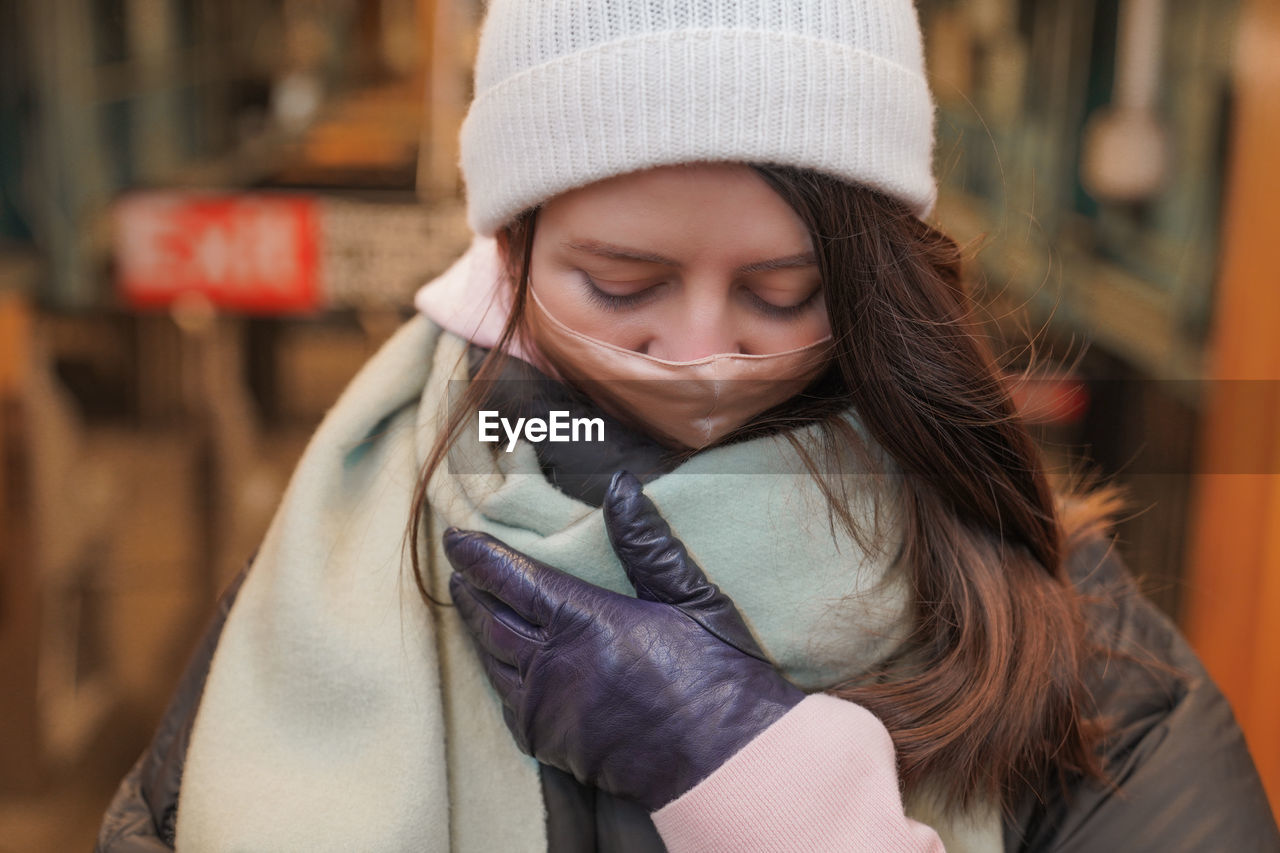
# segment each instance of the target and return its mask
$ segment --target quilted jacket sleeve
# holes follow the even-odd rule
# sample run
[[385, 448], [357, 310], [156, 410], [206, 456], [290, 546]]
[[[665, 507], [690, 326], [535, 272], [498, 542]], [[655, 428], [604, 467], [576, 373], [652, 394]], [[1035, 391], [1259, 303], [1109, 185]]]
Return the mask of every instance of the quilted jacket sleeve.
[[1042, 804], [1029, 800], [1006, 826], [1006, 851], [1076, 853], [1118, 849], [1133, 853], [1204, 853], [1211, 851], [1279, 853], [1280, 837], [1261, 782], [1229, 704], [1175, 626], [1142, 595], [1108, 542], [1101, 542], [1073, 561], [1076, 583], [1094, 600], [1089, 617], [1095, 638], [1116, 650], [1094, 677], [1094, 697], [1102, 714], [1113, 722], [1106, 748], [1106, 764], [1114, 785], [1078, 784], [1069, 797]]
[[187, 746], [213, 653], [227, 615], [248, 571], [247, 564], [222, 595], [211, 623], [196, 649], [150, 744], [121, 783], [104, 817], [94, 853], [154, 853], [173, 849], [179, 788]]

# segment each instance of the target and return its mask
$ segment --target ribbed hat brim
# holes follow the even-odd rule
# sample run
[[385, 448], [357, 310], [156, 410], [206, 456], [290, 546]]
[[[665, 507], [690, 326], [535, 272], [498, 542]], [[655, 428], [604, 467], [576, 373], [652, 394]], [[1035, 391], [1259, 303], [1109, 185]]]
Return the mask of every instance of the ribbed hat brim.
[[877, 189], [903, 202], [920, 217], [930, 214], [937, 194], [932, 174], [933, 106], [927, 82], [920, 74], [888, 60], [840, 44], [774, 31], [682, 30], [604, 43], [526, 70], [476, 95], [461, 130], [461, 166], [467, 187], [468, 221], [475, 233], [489, 236], [515, 215], [562, 192], [615, 175], [661, 165], [706, 161], [774, 162], [809, 168]]

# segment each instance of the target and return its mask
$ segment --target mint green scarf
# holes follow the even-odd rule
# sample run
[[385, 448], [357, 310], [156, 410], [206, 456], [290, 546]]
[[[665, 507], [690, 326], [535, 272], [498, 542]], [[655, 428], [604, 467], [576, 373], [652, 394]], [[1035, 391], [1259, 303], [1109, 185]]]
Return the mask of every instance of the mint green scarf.
[[[546, 851], [545, 814], [536, 762], [518, 751], [503, 722], [501, 711], [454, 610], [423, 605], [401, 546], [418, 473], [444, 420], [450, 380], [467, 382], [466, 342], [419, 315], [405, 324], [352, 381], [308, 445], [222, 632], [190, 743], [178, 814], [179, 850], [365, 850]], [[732, 597], [782, 671], [803, 687], [817, 688], [866, 671], [900, 644], [907, 628], [908, 585], [890, 564], [900, 542], [889, 528], [885, 553], [870, 554], [830, 525], [823, 498], [784, 439], [764, 438], [703, 452], [645, 488], [712, 580]], [[508, 454], [466, 441], [428, 484], [429, 513], [421, 553], [428, 587], [446, 601], [449, 567], [438, 536], [449, 525], [487, 531], [537, 558], [616, 592], [632, 591], [608, 544], [599, 509], [569, 497], [547, 482], [527, 441]], [[868, 475], [851, 474], [853, 495], [870, 495]], [[853, 508], [868, 519], [874, 506], [869, 497]]]

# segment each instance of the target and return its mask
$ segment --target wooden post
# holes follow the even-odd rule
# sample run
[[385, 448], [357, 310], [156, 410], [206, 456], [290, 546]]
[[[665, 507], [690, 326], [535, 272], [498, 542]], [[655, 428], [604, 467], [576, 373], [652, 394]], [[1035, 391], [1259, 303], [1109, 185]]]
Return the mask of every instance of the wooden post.
[[1280, 0], [1245, 0], [1240, 22], [1236, 77], [1236, 110], [1230, 175], [1225, 209], [1223, 253], [1209, 371], [1212, 381], [1200, 465], [1199, 489], [1191, 534], [1186, 628], [1188, 636], [1236, 710], [1273, 805], [1280, 809], [1280, 602], [1280, 282], [1276, 237], [1280, 230], [1280, 164], [1275, 157], [1280, 124]]
[[417, 176], [418, 196], [426, 201], [438, 201], [456, 197], [460, 188], [458, 133], [467, 109], [476, 22], [470, 12], [472, 4], [458, 0], [419, 0], [419, 17], [427, 52], [425, 67], [427, 75], [426, 97]]

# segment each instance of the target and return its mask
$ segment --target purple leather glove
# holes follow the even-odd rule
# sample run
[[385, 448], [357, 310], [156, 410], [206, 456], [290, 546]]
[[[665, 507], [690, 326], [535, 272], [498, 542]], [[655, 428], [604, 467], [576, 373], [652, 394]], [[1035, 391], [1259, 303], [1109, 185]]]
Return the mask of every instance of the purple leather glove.
[[526, 556], [487, 534], [448, 529], [443, 544], [455, 571], [449, 583], [453, 599], [478, 648], [489, 678], [502, 700], [506, 722], [521, 750], [613, 795], [633, 799], [653, 811], [687, 791], [805, 697], [766, 658], [730, 599], [706, 578], [630, 473], [618, 472], [613, 478], [602, 506], [611, 543], [638, 596], [634, 598], [608, 591]]

